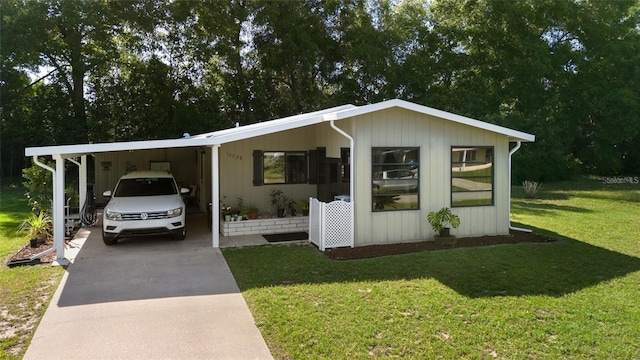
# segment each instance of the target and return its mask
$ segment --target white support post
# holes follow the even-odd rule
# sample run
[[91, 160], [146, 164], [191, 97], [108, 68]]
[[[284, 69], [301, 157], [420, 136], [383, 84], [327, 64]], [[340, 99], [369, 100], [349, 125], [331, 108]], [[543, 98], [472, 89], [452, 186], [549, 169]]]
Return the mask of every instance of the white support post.
[[86, 186], [87, 180], [86, 159], [86, 155], [82, 155], [80, 163], [73, 158], [66, 158], [71, 162], [77, 165], [79, 169], [79, 180], [78, 184], [79, 204], [79, 209], [82, 209], [86, 199]]
[[59, 265], [65, 265], [69, 263], [65, 258], [64, 250], [65, 240], [65, 225], [64, 221], [65, 205], [65, 196], [64, 192], [65, 184], [64, 159], [58, 154], [54, 154], [53, 158], [56, 162], [56, 171], [53, 180], [53, 210], [52, 212], [54, 229], [54, 246], [56, 250], [56, 263]]
[[212, 203], [212, 207], [211, 211], [212, 215], [211, 223], [212, 235], [212, 244], [214, 248], [219, 248], [220, 226], [220, 212], [219, 177], [219, 145], [213, 145], [211, 148], [211, 183]]
[[86, 201], [87, 197], [87, 155], [82, 155], [81, 158], [79, 172], [79, 207], [80, 211], [81, 211]]

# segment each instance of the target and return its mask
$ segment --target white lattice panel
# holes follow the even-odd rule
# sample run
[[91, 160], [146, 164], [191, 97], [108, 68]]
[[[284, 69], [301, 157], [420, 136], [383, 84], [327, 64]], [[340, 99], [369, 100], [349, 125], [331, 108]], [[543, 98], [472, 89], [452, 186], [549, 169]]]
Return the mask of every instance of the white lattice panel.
[[338, 247], [353, 246], [352, 220], [353, 204], [349, 202], [341, 201], [335, 201], [330, 203], [324, 204], [324, 223], [322, 228], [324, 233], [323, 236], [324, 249]]
[[322, 204], [318, 199], [312, 198], [309, 203], [309, 241], [317, 246], [322, 251], [324, 251], [324, 247], [322, 245], [321, 237], [322, 229], [321, 231], [322, 215], [321, 216], [322, 208]]

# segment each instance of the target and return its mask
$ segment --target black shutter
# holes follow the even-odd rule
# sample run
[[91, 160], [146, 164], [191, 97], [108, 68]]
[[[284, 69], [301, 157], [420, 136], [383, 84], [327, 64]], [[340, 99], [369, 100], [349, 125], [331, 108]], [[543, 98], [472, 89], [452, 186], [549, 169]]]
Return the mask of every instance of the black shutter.
[[317, 184], [317, 165], [318, 167], [317, 158], [317, 151], [315, 150], [309, 150], [308, 155], [309, 159], [308, 160], [308, 183], [311, 184]]
[[263, 163], [263, 152], [260, 150], [253, 150], [253, 186], [262, 186], [264, 182]]

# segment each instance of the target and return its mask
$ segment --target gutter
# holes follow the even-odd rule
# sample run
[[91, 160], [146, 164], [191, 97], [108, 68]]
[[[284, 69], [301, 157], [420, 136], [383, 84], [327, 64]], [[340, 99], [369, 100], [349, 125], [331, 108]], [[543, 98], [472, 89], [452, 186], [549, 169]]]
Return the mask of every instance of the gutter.
[[351, 233], [352, 237], [351, 242], [351, 247], [354, 247], [355, 229], [355, 194], [354, 187], [355, 189], [354, 168], [354, 158], [355, 160], [354, 151], [354, 141], [353, 137], [348, 134], [344, 131], [336, 126], [334, 122], [336, 120], [330, 120], [330, 126], [336, 131], [345, 137], [349, 139], [350, 145], [350, 177], [351, 175], [350, 184], [350, 202], [352, 203], [351, 220]]
[[[43, 163], [41, 163], [38, 159], [35, 155], [32, 157], [35, 164], [51, 172], [52, 174], [53, 179], [55, 179], [56, 173], [55, 169], [52, 168]], [[56, 250], [55, 246], [52, 247], [40, 253], [34, 255], [30, 257], [30, 261], [32, 261], [50, 253]]]
[[518, 140], [515, 147], [509, 151], [508, 170], [509, 170], [508, 185], [508, 207], [509, 225], [509, 229], [512, 230], [530, 233], [532, 232], [532, 230], [523, 228], [516, 227], [511, 225], [510, 217], [511, 211], [511, 191], [512, 183], [511, 185], [512, 179], [512, 155], [520, 149], [522, 141]]

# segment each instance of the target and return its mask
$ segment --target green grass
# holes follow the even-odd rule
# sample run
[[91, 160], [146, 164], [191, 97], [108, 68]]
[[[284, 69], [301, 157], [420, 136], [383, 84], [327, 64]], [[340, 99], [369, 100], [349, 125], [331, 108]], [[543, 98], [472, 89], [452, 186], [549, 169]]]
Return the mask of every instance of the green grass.
[[25, 242], [23, 238], [15, 233], [20, 224], [30, 213], [29, 206], [22, 187], [19, 182], [10, 182], [3, 179], [0, 191], [0, 234], [2, 234], [0, 242], [0, 260], [7, 261], [6, 257], [10, 255], [22, 246]]
[[21, 359], [36, 327], [44, 313], [54, 291], [62, 276], [64, 270], [59, 267], [42, 266], [9, 268], [4, 265], [11, 256], [27, 243], [26, 239], [16, 234], [16, 230], [21, 222], [30, 214], [30, 209], [24, 195], [24, 189], [19, 185], [19, 181], [11, 182], [3, 179], [0, 195], [0, 259], [3, 263], [0, 267], [0, 359]]
[[360, 359], [381, 357], [402, 358], [499, 358], [520, 359], [561, 358], [615, 358], [640, 358], [640, 241], [640, 185], [605, 185], [596, 179], [589, 180], [544, 185], [537, 200], [524, 199], [522, 190], [514, 186], [513, 219], [523, 226], [560, 239], [556, 243], [512, 245], [420, 253], [350, 261], [332, 261], [310, 246], [264, 247], [225, 250], [224, 254], [263, 335], [275, 358]]

